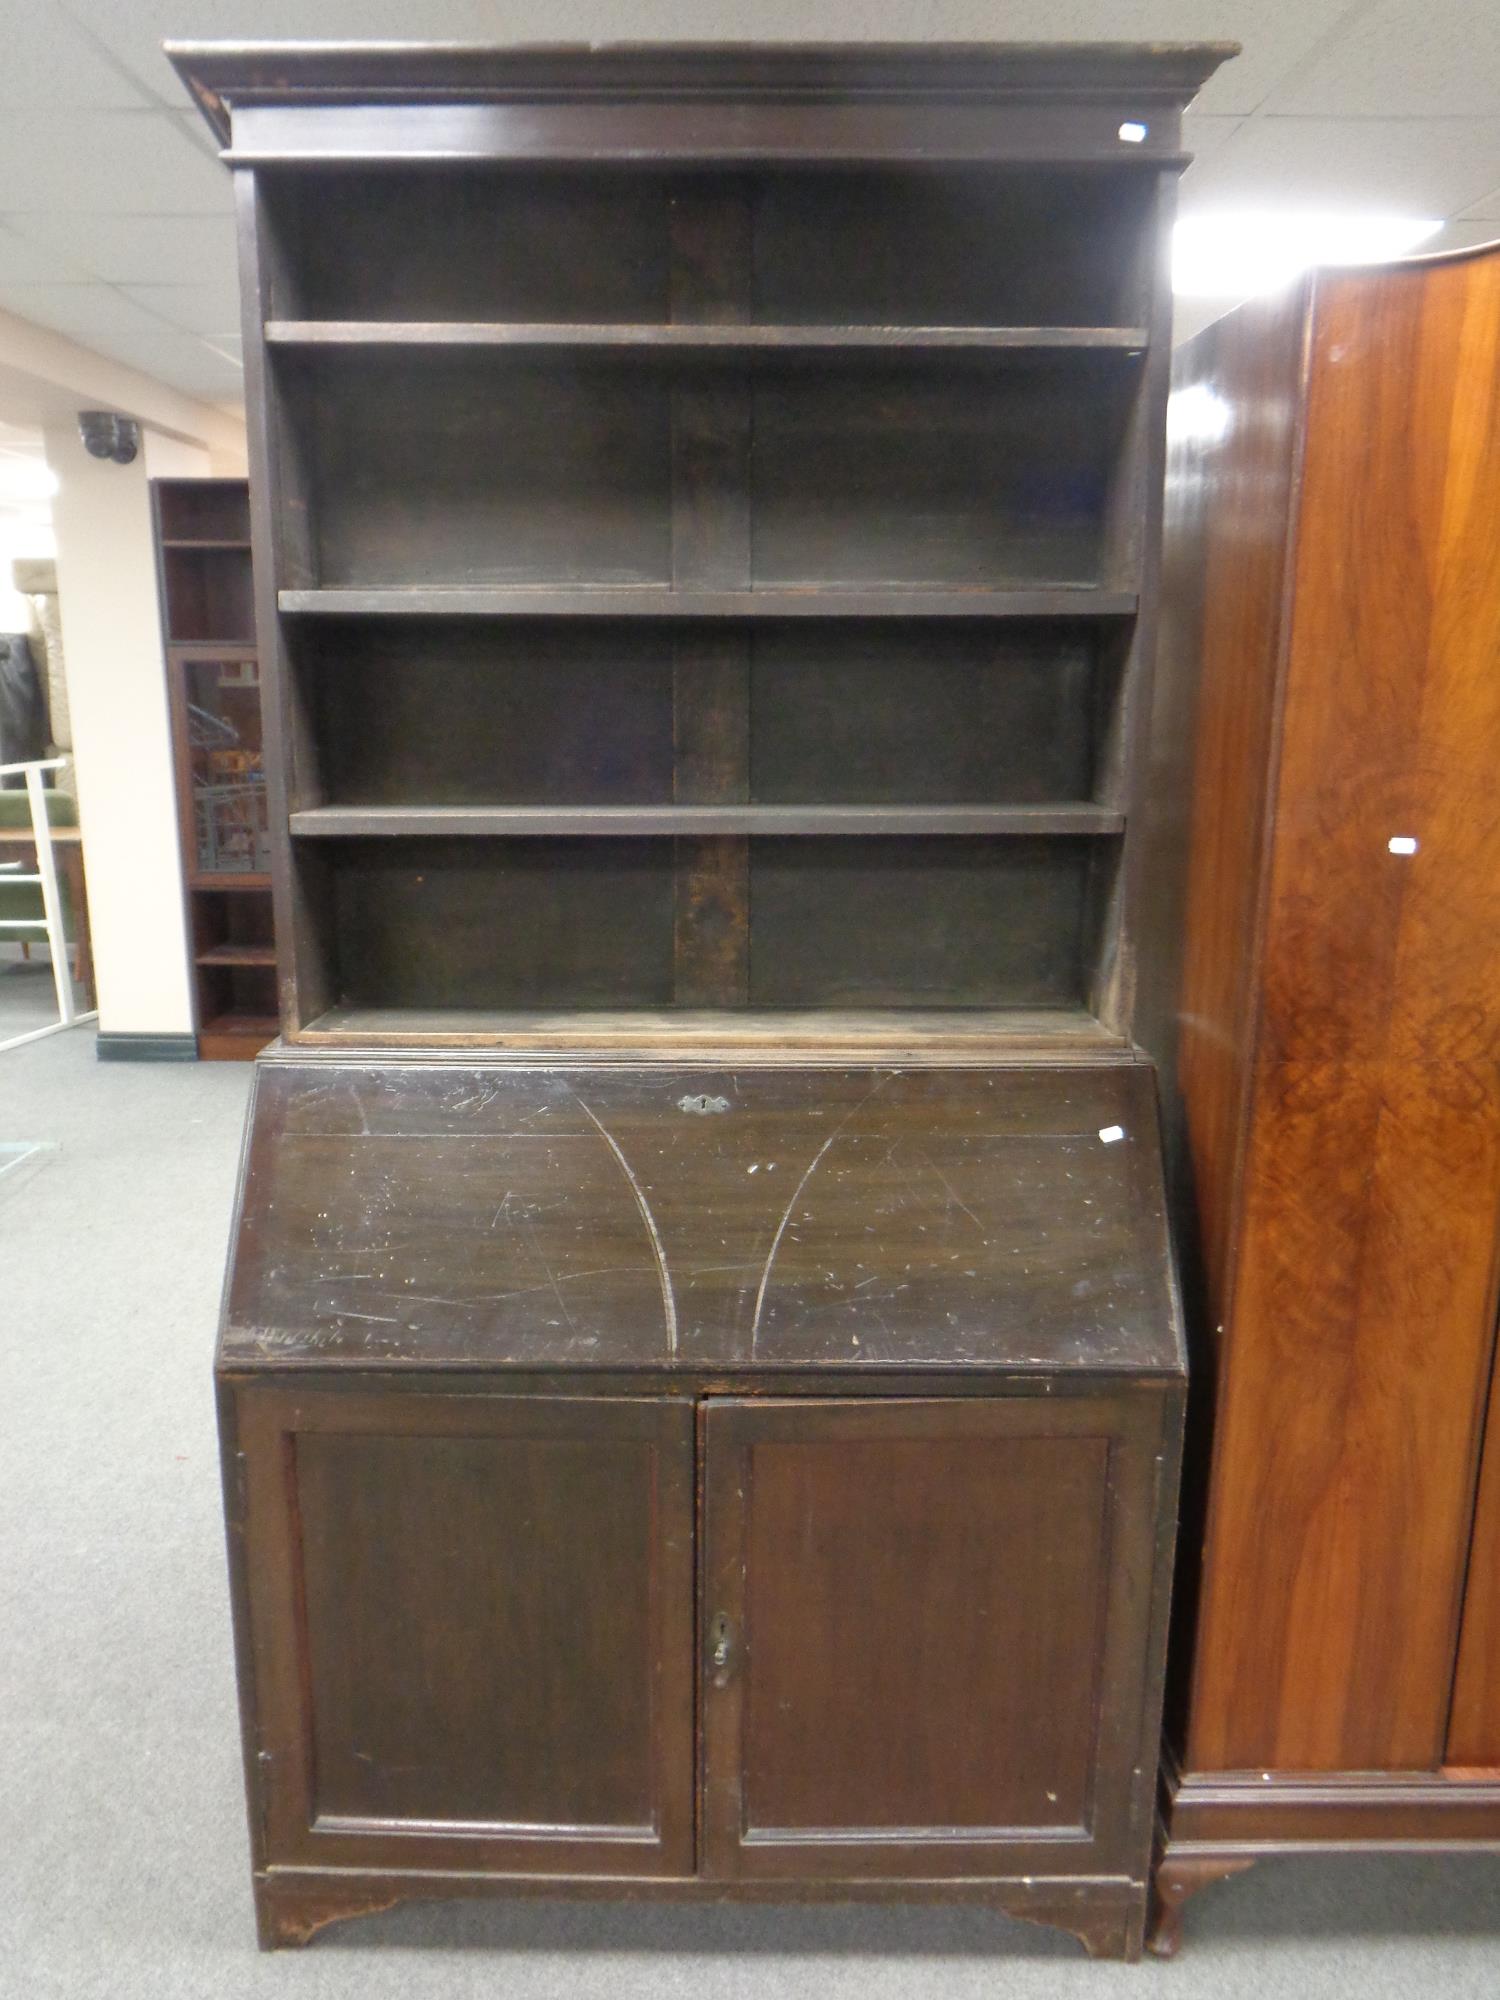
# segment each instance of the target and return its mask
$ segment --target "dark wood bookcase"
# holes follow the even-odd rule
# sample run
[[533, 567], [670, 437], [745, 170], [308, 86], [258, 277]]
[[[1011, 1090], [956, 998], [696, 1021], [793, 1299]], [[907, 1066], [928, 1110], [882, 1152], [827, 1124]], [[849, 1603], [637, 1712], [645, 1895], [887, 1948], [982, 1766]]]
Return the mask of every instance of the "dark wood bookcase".
[[245, 480], [176, 478], [152, 482], [168, 690], [198, 1051], [202, 1059], [250, 1060], [274, 1037], [278, 1027], [259, 657], [256, 643], [248, 487]]
[[1184, 104], [1226, 49], [178, 49], [237, 179], [283, 1039], [258, 1067], [217, 1360], [257, 1911], [267, 1946], [409, 1896], [539, 1892], [971, 1899], [1073, 1930], [1097, 1953], [1137, 1955], [1146, 1911], [1185, 1370], [1150, 1065], [1135, 1027], [1142, 918], [1159, 892], [1143, 837], [1169, 335], [1166, 255]]
[[[1180, 159], [1176, 107], [1212, 57], [1097, 57], [1097, 98], [1069, 98], [1062, 59], [912, 56], [913, 73], [955, 93], [939, 143], [922, 148], [828, 133], [737, 153], [659, 135], [537, 152], [445, 139], [427, 156], [419, 107], [346, 147], [333, 121], [280, 154], [274, 110], [240, 91], [249, 358], [262, 463], [261, 583], [286, 1036], [326, 1045], [648, 1046], [665, 1036], [1127, 1048], [1141, 876], [1132, 847], [1151, 662], [1169, 305], [1162, 248]], [[964, 122], [987, 91], [1055, 104], [1047, 130]], [[518, 91], [547, 64], [510, 55]]]

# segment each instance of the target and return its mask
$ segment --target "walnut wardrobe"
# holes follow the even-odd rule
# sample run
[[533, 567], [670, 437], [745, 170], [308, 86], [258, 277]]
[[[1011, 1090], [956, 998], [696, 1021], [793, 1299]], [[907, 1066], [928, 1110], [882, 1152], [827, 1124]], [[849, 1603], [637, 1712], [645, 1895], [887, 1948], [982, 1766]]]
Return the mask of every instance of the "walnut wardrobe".
[[1500, 1423], [1493, 1406], [1500, 1125], [1500, 255], [1494, 248], [1380, 268], [1322, 272], [1281, 297], [1236, 310], [1179, 349], [1174, 370], [1155, 794], [1191, 807], [1158, 833], [1187, 852], [1184, 951], [1181, 990], [1152, 995], [1162, 1030], [1180, 1231], [1197, 1345], [1173, 1679], [1159, 1945], [1170, 1951], [1191, 1889], [1279, 1851], [1500, 1844]]

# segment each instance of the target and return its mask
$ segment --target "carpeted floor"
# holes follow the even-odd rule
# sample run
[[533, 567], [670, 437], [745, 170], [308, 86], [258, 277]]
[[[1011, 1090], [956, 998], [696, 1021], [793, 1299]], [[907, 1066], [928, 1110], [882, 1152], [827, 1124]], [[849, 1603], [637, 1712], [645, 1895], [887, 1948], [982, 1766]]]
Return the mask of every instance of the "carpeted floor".
[[30, 959], [23, 959], [19, 945], [8, 941], [0, 941], [0, 1042], [45, 1026], [58, 1019], [58, 1007], [50, 960], [45, 946], [33, 946]]
[[88, 1028], [0, 1056], [0, 1141], [57, 1141], [25, 1171], [0, 1180], [0, 1996], [12, 2000], [236, 2000], [236, 1996], [401, 1996], [747, 2000], [814, 1993], [829, 2000], [935, 2000], [1140, 1993], [1185, 2000], [1494, 1999], [1500, 1992], [1500, 1857], [1274, 1863], [1202, 1895], [1191, 1909], [1185, 1954], [1173, 1965], [1091, 1965], [1069, 1939], [977, 1913], [924, 1910], [735, 1910], [526, 1903], [416, 1907], [329, 1931], [304, 1953], [255, 1954], [247, 1882], [210, 1388], [210, 1354], [248, 1071], [231, 1065], [97, 1065]]

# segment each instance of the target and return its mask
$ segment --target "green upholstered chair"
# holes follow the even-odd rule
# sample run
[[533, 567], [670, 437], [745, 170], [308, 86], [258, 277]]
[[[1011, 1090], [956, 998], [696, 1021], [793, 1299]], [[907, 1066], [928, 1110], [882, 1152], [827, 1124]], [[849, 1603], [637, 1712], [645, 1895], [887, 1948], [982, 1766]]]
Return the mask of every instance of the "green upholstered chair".
[[[20, 941], [28, 957], [30, 943], [44, 939], [45, 933], [35, 927], [44, 915], [41, 886], [33, 881], [7, 882], [7, 874], [35, 875], [36, 869], [26, 850], [0, 842], [0, 941]], [[28, 795], [24, 789], [0, 789], [0, 829], [30, 829], [31, 821]], [[46, 792], [48, 823], [53, 826], [74, 826], [78, 825], [77, 801], [65, 792]], [[74, 935], [74, 916], [68, 884], [60, 872], [59, 883], [66, 932], [71, 940]]]

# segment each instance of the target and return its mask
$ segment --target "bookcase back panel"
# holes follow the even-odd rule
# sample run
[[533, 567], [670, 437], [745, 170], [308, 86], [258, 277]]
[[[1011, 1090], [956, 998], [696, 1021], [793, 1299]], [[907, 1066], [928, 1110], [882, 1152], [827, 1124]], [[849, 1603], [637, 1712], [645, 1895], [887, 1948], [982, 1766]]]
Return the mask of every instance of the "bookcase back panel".
[[[641, 172], [472, 166], [328, 169], [292, 183], [269, 171], [262, 179], [283, 265], [272, 299], [273, 316], [285, 318], [649, 323], [729, 317], [790, 324], [1079, 325], [1140, 324], [1148, 301], [1153, 182], [1137, 165], [1041, 169], [932, 167], [914, 174], [855, 168]], [[674, 236], [681, 255], [689, 210], [706, 201], [739, 210], [751, 284], [738, 312], [713, 309], [701, 288], [672, 286]]]
[[452, 353], [421, 358], [345, 357], [337, 368], [312, 367], [289, 387], [309, 453], [316, 573], [323, 584], [665, 583], [671, 576], [671, 438], [669, 385], [659, 373], [493, 363]]
[[750, 676], [750, 797], [760, 803], [1028, 803], [1093, 797], [1102, 706], [1117, 685], [1117, 668], [1099, 659], [1089, 635], [1068, 627], [885, 626], [872, 622], [813, 632], [795, 625], [762, 627], [752, 641]]
[[1092, 843], [1086, 840], [838, 839], [751, 841], [749, 1001], [758, 1006], [1078, 1007], [1085, 1000]]
[[[524, 362], [509, 354], [363, 352], [286, 368], [285, 379], [313, 521], [313, 580], [323, 585], [670, 584], [683, 556], [682, 537], [712, 519], [717, 562], [743, 566], [752, 585], [996, 587], [1059, 584], [1134, 586], [1128, 554], [1109, 531], [1121, 477], [1121, 447], [1139, 378], [1117, 358], [1068, 357], [1071, 366], [766, 367], [750, 377], [717, 367], [703, 372], [708, 390], [663, 367]], [[705, 394], [714, 398], [716, 436], [702, 447], [685, 443]], [[743, 465], [745, 498], [728, 507]]]
[[581, 805], [746, 802], [760, 804], [1043, 804], [1095, 798], [1122, 679], [1120, 637], [1066, 621], [727, 621], [722, 629], [634, 620], [308, 620], [293, 636], [290, 660], [309, 734], [295, 805]]
[[840, 324], [1027, 325], [1139, 324], [1146, 309], [1152, 185], [1139, 172], [1005, 170], [897, 172], [861, 171], [768, 175], [758, 182], [753, 200], [755, 317], [771, 322]]
[[285, 275], [271, 302], [280, 317], [393, 319], [409, 321], [507, 319], [520, 321], [659, 322], [669, 318], [669, 199], [666, 182], [657, 175], [556, 171], [528, 174], [492, 168], [390, 170], [363, 166], [284, 181], [265, 175], [266, 202], [281, 249]]
[[305, 634], [296, 661], [313, 715], [321, 797], [325, 803], [414, 804], [657, 804], [673, 800], [673, 646], [670, 634], [634, 623], [477, 625], [400, 621], [335, 626]]
[[[325, 875], [333, 945], [329, 988], [346, 1006], [419, 1011], [658, 1008], [703, 1004], [681, 984], [684, 906], [699, 844], [667, 838], [402, 838], [325, 842], [300, 857], [302, 867]], [[1097, 942], [1101, 867], [1115, 843], [1076, 838], [832, 837], [748, 840], [748, 981], [740, 1003], [760, 1008], [925, 1007], [1077, 1008], [1084, 1005]]]
[[1131, 379], [1119, 370], [1098, 371], [1020, 368], [946, 376], [925, 370], [796, 371], [754, 384], [750, 470], [753, 577], [757, 583], [977, 586], [1102, 582], [1106, 576], [1105, 523]]
[[175, 643], [254, 643], [255, 631], [252, 575], [243, 550], [164, 547], [161, 554], [164, 606]]
[[331, 859], [336, 991], [348, 1003], [396, 1009], [669, 1006], [673, 996], [673, 852], [670, 840], [521, 840], [421, 840], [338, 844]]

